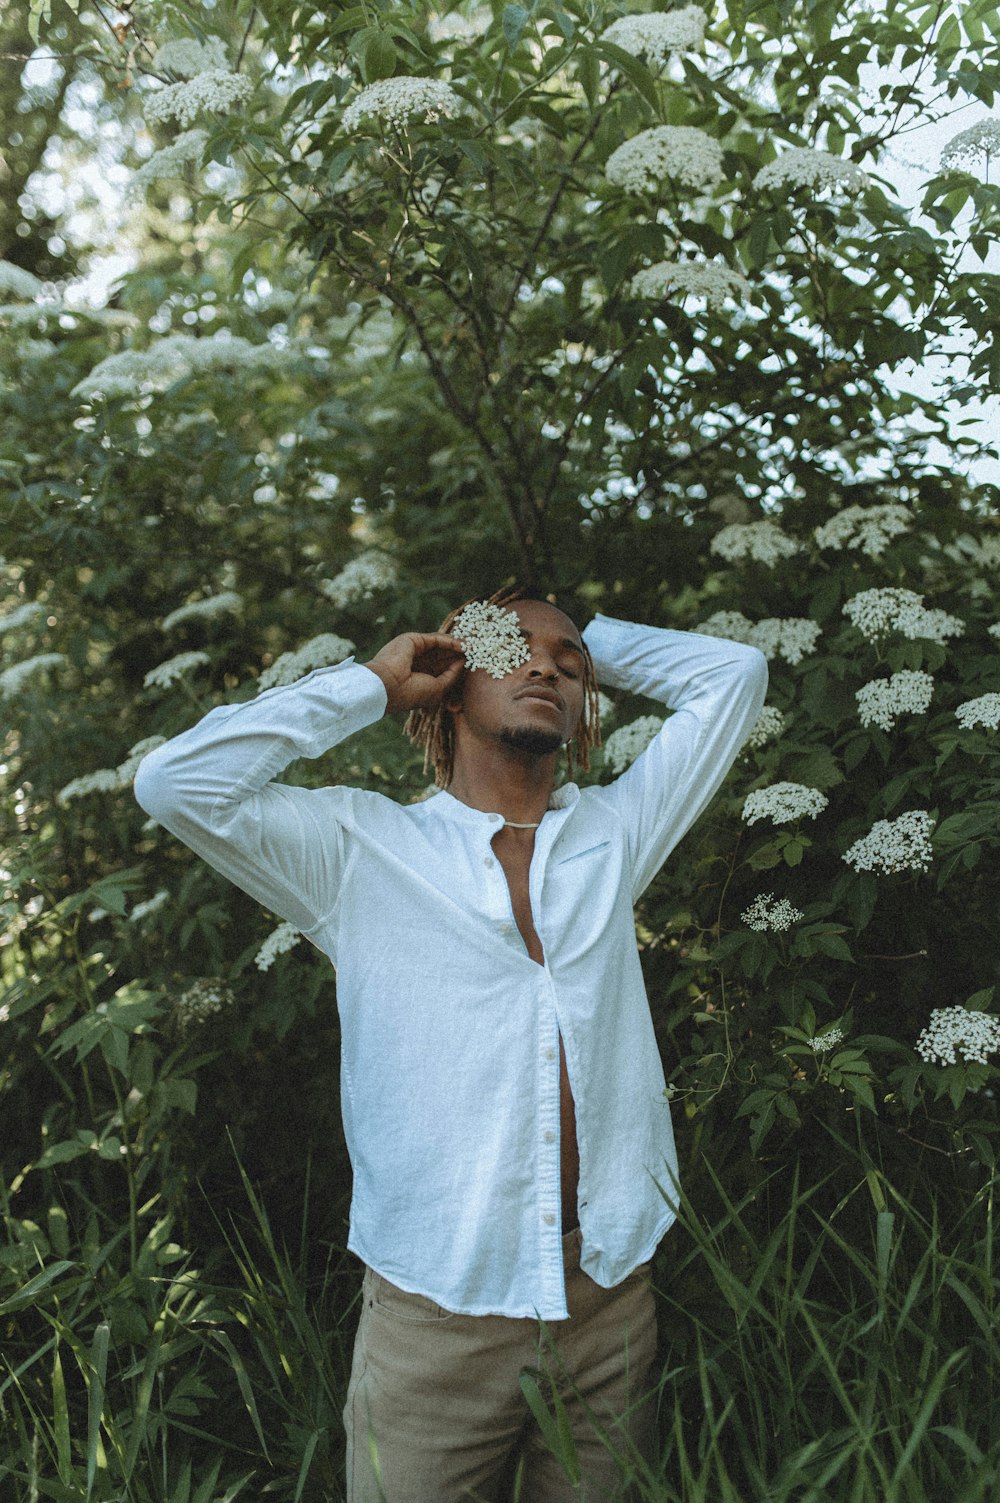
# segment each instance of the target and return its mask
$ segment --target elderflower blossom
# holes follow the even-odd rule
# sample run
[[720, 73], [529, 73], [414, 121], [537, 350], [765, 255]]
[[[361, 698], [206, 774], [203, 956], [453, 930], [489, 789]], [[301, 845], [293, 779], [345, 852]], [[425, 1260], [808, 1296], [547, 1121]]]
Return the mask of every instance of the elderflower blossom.
[[156, 71], [171, 72], [185, 78], [190, 78], [211, 69], [226, 68], [227, 56], [225, 43], [218, 35], [201, 42], [193, 38], [179, 38], [166, 41], [157, 48], [154, 59]]
[[995, 731], [1000, 725], [1000, 693], [991, 692], [975, 699], [964, 702], [957, 707], [955, 713], [963, 729], [970, 729], [979, 724]]
[[602, 724], [614, 715], [615, 711], [615, 705], [609, 697], [599, 690], [597, 695], [598, 703], [598, 716], [599, 720]]
[[734, 523], [724, 526], [712, 539], [709, 550], [727, 561], [733, 563], [749, 559], [773, 568], [778, 562], [800, 552], [802, 545], [786, 534], [771, 520], [764, 520], [746, 524]]
[[168, 902], [170, 894], [167, 889], [161, 889], [151, 898], [135, 905], [128, 916], [129, 922], [138, 922], [156, 912]]
[[789, 822], [803, 817], [814, 818], [828, 806], [828, 798], [818, 789], [788, 781], [783, 781], [750, 792], [745, 799], [742, 814], [743, 821], [749, 825], [766, 818], [777, 824]]
[[0, 294], [7, 294], [19, 298], [30, 300], [42, 294], [44, 290], [44, 283], [32, 273], [6, 260], [0, 260]]
[[946, 170], [965, 162], [970, 162], [981, 156], [988, 162], [990, 157], [1000, 154], [1000, 120], [983, 120], [957, 133], [943, 148], [940, 158], [941, 167]]
[[99, 769], [72, 780], [57, 793], [56, 802], [63, 807], [75, 798], [83, 797], [96, 792], [100, 793], [118, 791], [130, 786], [139, 764], [147, 754], [158, 746], [164, 744], [166, 738], [161, 735], [155, 735], [143, 739], [132, 748], [124, 762], [114, 769]]
[[186, 80], [172, 84], [145, 95], [143, 103], [146, 120], [152, 124], [164, 123], [173, 117], [183, 126], [189, 126], [199, 114], [206, 110], [228, 112], [238, 105], [245, 103], [253, 91], [253, 83], [244, 75], [233, 73], [224, 68], [211, 68]]
[[457, 11], [446, 15], [430, 17], [427, 26], [427, 36], [433, 43], [438, 44], [451, 41], [474, 41], [492, 24], [493, 18], [490, 7], [476, 4], [466, 16]]
[[203, 129], [193, 129], [181, 133], [168, 145], [156, 151], [132, 174], [126, 189], [126, 198], [132, 200], [140, 198], [152, 181], [178, 176], [185, 165], [200, 158], [209, 133]]
[[468, 105], [447, 82], [423, 77], [401, 75], [379, 80], [365, 87], [344, 111], [342, 118], [343, 128], [348, 131], [357, 129], [365, 118], [381, 119], [383, 123], [398, 130], [404, 130], [410, 117], [422, 114], [425, 124], [435, 121], [442, 115], [450, 117], [468, 110]]
[[794, 907], [787, 898], [777, 899], [773, 893], [759, 894], [754, 901], [741, 915], [741, 920], [750, 928], [758, 932], [780, 932], [786, 930], [795, 922], [803, 918], [803, 912]]
[[396, 581], [396, 570], [394, 562], [384, 554], [374, 550], [369, 550], [351, 561], [333, 578], [320, 581], [321, 592], [340, 610], [358, 601], [370, 598], [374, 592], [390, 588]]
[[962, 1051], [963, 1063], [989, 1064], [986, 1055], [1000, 1050], [1000, 1019], [986, 1013], [972, 1010], [960, 1005], [933, 1009], [928, 1026], [921, 1031], [916, 1044], [916, 1050], [926, 1062], [942, 1065], [953, 1065], [957, 1063], [956, 1050]]
[[462, 642], [468, 670], [483, 669], [494, 679], [500, 679], [530, 659], [531, 654], [522, 632], [516, 612], [484, 601], [475, 601], [465, 606], [456, 617], [450, 632]]
[[785, 726], [785, 717], [780, 710], [772, 706], [764, 706], [749, 733], [744, 744], [745, 749], [755, 750], [776, 739], [783, 733]]
[[18, 628], [33, 620], [38, 616], [45, 614], [45, 607], [38, 601], [24, 603], [8, 614], [0, 617], [0, 633], [4, 633]]
[[663, 64], [670, 53], [696, 49], [702, 45], [707, 17], [699, 5], [688, 5], [682, 9], [665, 12], [640, 13], [623, 16], [616, 20], [604, 31], [599, 40], [616, 46], [633, 56], [645, 56], [652, 65]]
[[186, 672], [209, 663], [210, 659], [207, 653], [200, 651], [190, 651], [176, 655], [151, 669], [146, 674], [143, 681], [143, 687], [166, 689], [181, 679]]
[[1000, 622], [991, 625], [988, 629], [988, 634], [996, 639], [1000, 640]]
[[793, 189], [800, 187], [822, 188], [827, 187], [842, 187], [849, 193], [861, 192], [868, 182], [868, 176], [860, 167], [824, 151], [812, 148], [799, 147], [787, 149], [757, 172], [753, 186], [758, 190], [786, 185]]
[[814, 650], [822, 629], [818, 623], [808, 618], [765, 618], [755, 624], [738, 611], [721, 611], [715, 613], [694, 629], [705, 635], [742, 642], [757, 647], [770, 661], [777, 657], [793, 665]]
[[665, 177], [695, 189], [711, 187], [721, 179], [723, 162], [722, 151], [717, 141], [698, 128], [666, 125], [649, 128], [635, 135], [613, 151], [606, 162], [605, 173], [612, 184], [634, 192], [653, 191]]
[[175, 1021], [179, 1032], [184, 1035], [197, 1025], [202, 1024], [231, 1004], [234, 999], [232, 989], [220, 978], [197, 978], [192, 984], [175, 1002]]
[[868, 641], [875, 641], [894, 629], [910, 640], [929, 639], [943, 644], [950, 636], [964, 634], [965, 623], [940, 609], [928, 609], [923, 606], [923, 596], [904, 588], [889, 587], [859, 592], [844, 605], [843, 612]]
[[647, 714], [613, 731], [603, 745], [604, 761], [609, 770], [618, 775], [637, 758], [653, 740], [664, 724], [664, 718]]
[[910, 810], [892, 821], [880, 820], [875, 823], [868, 835], [855, 842], [843, 856], [843, 860], [857, 872], [880, 870], [891, 873], [909, 870], [927, 871], [933, 854], [929, 838], [934, 823], [928, 811]]
[[810, 1048], [817, 1053], [826, 1052], [843, 1042], [845, 1035], [844, 1029], [839, 1025], [830, 1025], [818, 1035], [806, 1041]]
[[164, 633], [184, 621], [196, 618], [211, 618], [225, 611], [238, 611], [243, 605], [242, 597], [234, 591], [223, 591], [218, 594], [180, 606], [166, 616], [160, 624], [160, 628]]
[[0, 672], [0, 699], [11, 699], [19, 693], [28, 679], [41, 671], [65, 662], [67, 657], [61, 653], [44, 653], [14, 664]]
[[354, 651], [355, 643], [331, 633], [323, 633], [311, 639], [297, 649], [280, 655], [270, 666], [262, 671], [258, 679], [257, 687], [259, 693], [271, 687], [293, 684], [313, 670], [334, 665], [343, 661]]
[[924, 713], [928, 708], [933, 690], [933, 680], [930, 674], [917, 670], [903, 670], [892, 674], [890, 678], [872, 680], [855, 693], [862, 726], [877, 725], [887, 732], [892, 729], [900, 715], [907, 713]]
[[280, 361], [280, 354], [271, 343], [255, 344], [244, 338], [220, 329], [210, 336], [171, 335], [158, 339], [145, 350], [128, 349], [102, 359], [72, 390], [70, 395], [86, 400], [102, 397], [138, 397], [143, 386], [162, 391], [177, 380], [193, 374], [238, 366], [251, 368], [256, 365], [271, 369]]
[[289, 922], [284, 922], [270, 934], [255, 956], [255, 964], [260, 971], [265, 972], [271, 967], [278, 955], [289, 952], [301, 939], [301, 931]]
[[851, 506], [836, 514], [830, 521], [814, 530], [814, 538], [820, 548], [842, 549], [847, 548], [858, 549], [870, 557], [878, 557], [892, 538], [908, 531], [913, 521], [912, 513], [906, 505], [891, 503], [866, 507]]
[[631, 279], [630, 289], [634, 296], [660, 298], [674, 293], [682, 296], [704, 296], [709, 306], [721, 306], [727, 296], [736, 297], [749, 289], [749, 283], [742, 275], [719, 263], [688, 261], [673, 262], [663, 261], [641, 270]]

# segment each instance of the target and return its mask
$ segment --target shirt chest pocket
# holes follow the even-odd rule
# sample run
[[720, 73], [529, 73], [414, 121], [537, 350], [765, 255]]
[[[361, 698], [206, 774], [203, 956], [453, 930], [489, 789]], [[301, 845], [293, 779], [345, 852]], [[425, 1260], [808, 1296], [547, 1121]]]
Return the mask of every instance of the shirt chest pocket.
[[557, 865], [562, 866], [573, 862], [588, 861], [598, 856], [603, 852], [607, 852], [612, 843], [607, 839], [588, 846], [559, 858]]

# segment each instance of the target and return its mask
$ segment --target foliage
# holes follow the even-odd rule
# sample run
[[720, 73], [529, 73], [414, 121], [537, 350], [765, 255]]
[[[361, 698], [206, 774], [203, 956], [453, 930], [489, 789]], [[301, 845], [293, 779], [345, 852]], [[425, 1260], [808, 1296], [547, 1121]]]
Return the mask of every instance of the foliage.
[[[993, 1062], [936, 1063], [915, 1049], [934, 1009], [959, 1004], [994, 1015], [998, 727], [956, 710], [996, 691], [997, 496], [949, 409], [998, 390], [997, 188], [976, 162], [929, 171], [919, 214], [898, 202], [884, 168], [915, 120], [974, 98], [991, 107], [999, 78], [996, 9], [989, 4], [734, 3], [709, 13], [705, 39], [658, 61], [603, 37], [624, 6], [592, 0], [432, 9], [415, 1], [311, 9], [280, 0], [189, 8], [152, 0], [116, 14], [35, 3], [33, 36], [64, 60], [26, 135], [5, 92], [24, 219], [2, 223], [0, 643], [3, 930], [0, 945], [5, 1246], [0, 1257], [0, 1460], [23, 1496], [213, 1503], [262, 1490], [304, 1499], [336, 1488], [338, 1396], [346, 1382], [351, 1277], [344, 1264], [346, 1166], [336, 1108], [336, 1020], [329, 969], [301, 943], [255, 964], [275, 921], [142, 817], [129, 788], [141, 750], [339, 640], [359, 657], [513, 576], [554, 591], [582, 625], [591, 611], [757, 639], [771, 658], [770, 729], [749, 742], [714, 806], [645, 894], [636, 917], [648, 990], [671, 1084], [691, 1212], [663, 1255], [662, 1304], [676, 1337], [664, 1370], [664, 1477], [644, 1480], [648, 1497], [985, 1498], [994, 1484], [991, 1226], [997, 1135]], [[105, 128], [141, 188], [126, 221], [143, 254], [101, 308], [75, 300], [65, 278], [88, 258], [30, 196], [44, 159], [75, 171]], [[406, 801], [422, 795], [426, 778], [397, 725], [384, 721], [288, 776], [310, 785], [344, 779]], [[931, 826], [931, 860], [891, 870], [843, 859], [879, 824], [918, 811]], [[149, 98], [192, 82], [185, 55], [154, 50], [187, 39], [248, 83], [248, 103], [202, 79], [190, 119]], [[656, 178], [638, 190], [605, 172], [621, 145], [660, 128]], [[810, 814], [745, 822], [744, 799], [782, 783], [817, 791]], [[869, 590], [913, 592], [923, 606], [883, 596], [883, 629], [849, 604]], [[933, 396], [905, 391], [910, 362], [947, 361]], [[408, 79], [434, 80], [439, 107], [407, 114]], [[649, 702], [617, 697], [604, 734], [649, 714]], [[785, 927], [749, 926], [762, 898], [798, 913]], [[363, 88], [382, 81], [395, 114], [363, 113]], [[86, 102], [94, 117], [90, 146], [60, 110]], [[3, 15], [0, 32], [13, 55], [25, 50], [24, 21]], [[336, 1346], [316, 1349], [316, 1311]]]

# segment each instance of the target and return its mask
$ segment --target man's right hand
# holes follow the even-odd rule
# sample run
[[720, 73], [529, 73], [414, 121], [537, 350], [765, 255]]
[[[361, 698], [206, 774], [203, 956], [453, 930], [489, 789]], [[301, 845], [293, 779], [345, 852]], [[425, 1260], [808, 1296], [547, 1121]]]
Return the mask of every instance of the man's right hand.
[[458, 639], [448, 634], [407, 632], [394, 637], [370, 660], [364, 664], [382, 680], [387, 694], [386, 715], [416, 709], [436, 710], [446, 695], [457, 685], [465, 665], [464, 649]]

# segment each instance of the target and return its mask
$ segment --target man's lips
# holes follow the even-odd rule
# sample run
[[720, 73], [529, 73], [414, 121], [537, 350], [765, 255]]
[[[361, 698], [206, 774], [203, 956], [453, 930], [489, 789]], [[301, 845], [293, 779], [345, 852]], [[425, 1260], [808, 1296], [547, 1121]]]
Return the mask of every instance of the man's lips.
[[555, 692], [540, 687], [523, 691], [516, 697], [520, 699], [535, 699], [547, 703], [560, 710], [563, 708], [562, 701]]

